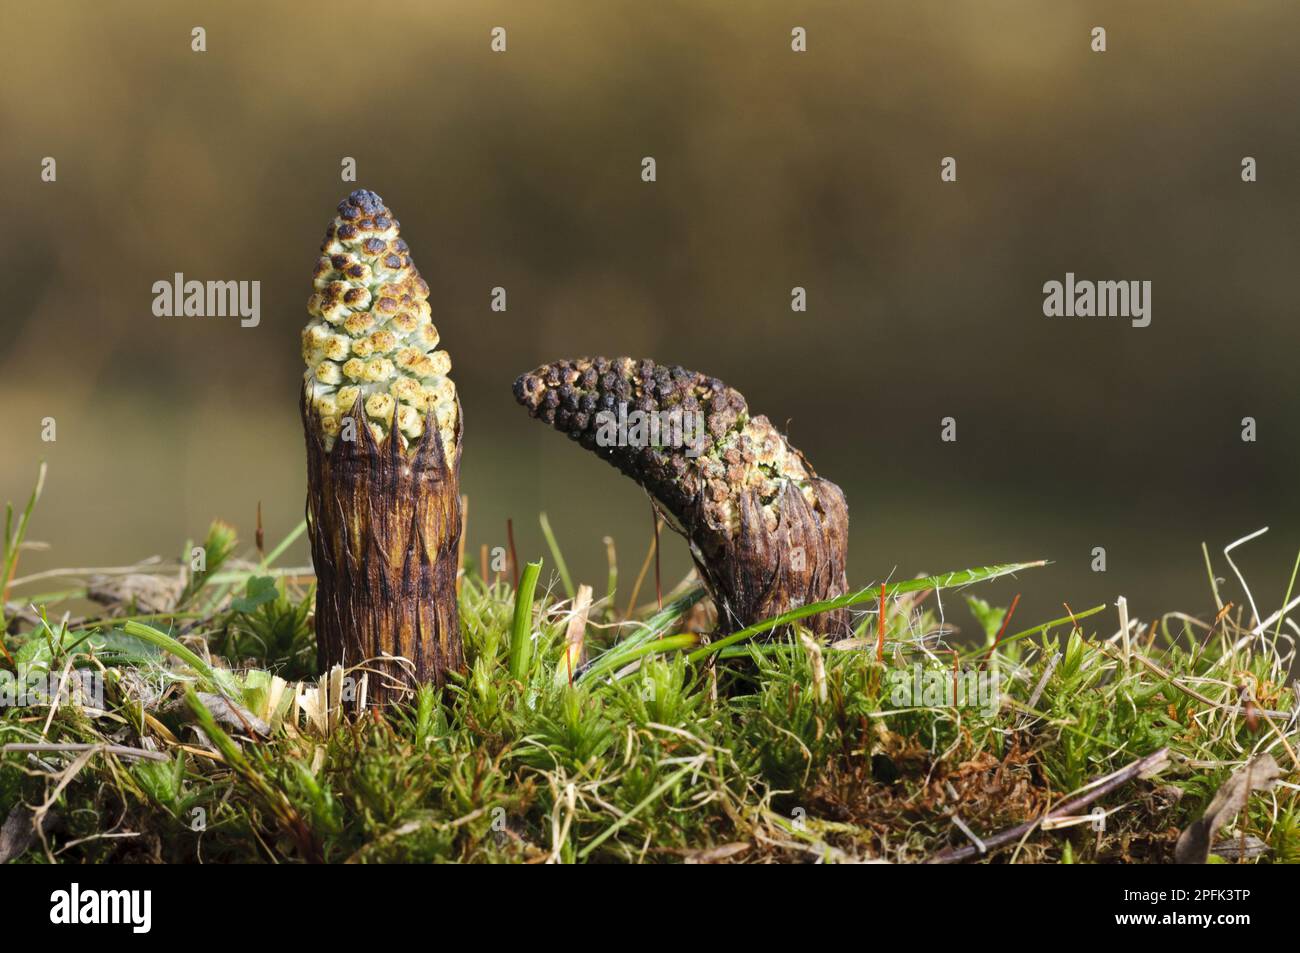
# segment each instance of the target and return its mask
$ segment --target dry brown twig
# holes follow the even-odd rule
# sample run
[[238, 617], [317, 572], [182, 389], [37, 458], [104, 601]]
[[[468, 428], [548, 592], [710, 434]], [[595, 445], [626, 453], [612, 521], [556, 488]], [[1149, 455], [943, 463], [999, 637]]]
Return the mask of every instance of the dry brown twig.
[[1041, 826], [1044, 821], [1068, 816], [1137, 778], [1149, 777], [1161, 771], [1168, 764], [1169, 748], [1161, 748], [1155, 752], [1137, 760], [1113, 773], [1094, 780], [1081, 794], [1064, 802], [1037, 819], [1000, 832], [982, 841], [980, 846], [973, 844], [957, 848], [948, 848], [933, 856], [927, 863], [938, 864], [957, 863], [1022, 839]]

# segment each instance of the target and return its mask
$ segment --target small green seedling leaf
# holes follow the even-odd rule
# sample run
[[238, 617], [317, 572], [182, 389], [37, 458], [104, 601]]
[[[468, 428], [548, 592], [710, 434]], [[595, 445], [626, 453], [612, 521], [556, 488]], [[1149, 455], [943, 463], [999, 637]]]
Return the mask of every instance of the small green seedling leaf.
[[257, 608], [275, 601], [278, 595], [275, 577], [263, 576], [256, 576], [248, 579], [246, 586], [246, 596], [232, 600], [231, 607], [234, 611], [246, 614], [254, 612]]

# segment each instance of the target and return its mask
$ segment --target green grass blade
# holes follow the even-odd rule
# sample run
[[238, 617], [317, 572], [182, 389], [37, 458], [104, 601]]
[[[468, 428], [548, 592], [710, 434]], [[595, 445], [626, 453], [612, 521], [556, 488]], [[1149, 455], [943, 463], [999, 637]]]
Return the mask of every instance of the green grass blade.
[[552, 556], [556, 564], [556, 568], [567, 596], [571, 601], [574, 597], [576, 592], [567, 566], [546, 515], [543, 511], [539, 517], [540, 526]]
[[[1003, 638], [997, 645], [1001, 647], [1017, 640], [1043, 632], [1055, 627], [1087, 618], [1105, 610], [1107, 606], [1104, 604], [1060, 618], [1052, 620]], [[989, 649], [988, 646], [982, 646], [962, 654], [959, 658], [963, 660], [987, 653]]]
[[692, 764], [687, 764], [675, 772], [655, 788], [630, 810], [580, 850], [577, 854], [578, 860], [583, 860], [605, 841], [629, 823], [641, 811], [688, 774], [698, 768]]
[[512, 678], [522, 681], [526, 679], [531, 663], [532, 637], [532, 615], [534, 594], [542, 566], [542, 560], [526, 564], [516, 596], [511, 636], [509, 663], [509, 671]]
[[583, 678], [592, 678], [612, 669], [619, 668], [646, 655], [672, 652], [692, 648], [699, 644], [699, 636], [694, 633], [683, 633], [648, 642], [629, 648], [621, 646], [618, 652], [607, 652], [594, 662], [583, 674]]
[[[747, 627], [697, 650], [687, 657], [691, 662], [697, 661], [753, 636], [825, 612], [869, 602], [880, 598], [880, 587], [875, 586], [799, 608]], [[1047, 565], [1045, 560], [1008, 564], [974, 568], [885, 585], [886, 598], [901, 594], [932, 589], [938, 590], [964, 587], [975, 583], [987, 581], [1028, 569]]]
[[238, 747], [218, 724], [209, 710], [198, 697], [192, 686], [186, 686], [184, 698], [197, 720], [204, 733], [220, 753], [225, 761], [232, 769], [247, 772], [251, 770], [246, 759]]
[[[619, 642], [591, 661], [581, 672], [579, 677], [591, 677], [622, 666], [628, 662], [645, 654], [640, 648], [661, 639], [670, 626], [706, 595], [706, 590], [702, 587], [690, 591], [672, 602], [639, 625], [636, 631], [627, 638]], [[690, 648], [699, 641], [693, 633], [673, 637], [694, 640], [689, 643], [673, 644], [678, 648]], [[667, 647], [656, 650], [670, 651], [674, 649]]]
[[[1290, 604], [1292, 593], [1293, 593], [1298, 571], [1300, 573], [1300, 553], [1298, 553], [1289, 584], [1285, 595], [1281, 604], [1284, 608]], [[1281, 636], [1282, 627], [1286, 616], [1286, 611], [1279, 611], [1277, 625], [1274, 635], [1275, 643]]]
[[265, 570], [276, 562], [283, 553], [300, 537], [306, 532], [308, 522], [304, 519], [278, 544], [265, 556], [260, 565], [261, 570]]
[[0, 632], [4, 631], [6, 622], [4, 601], [8, 598], [9, 585], [14, 576], [20, 551], [32, 513], [43, 489], [47, 471], [47, 465], [43, 460], [39, 466], [37, 481], [15, 529], [13, 525], [13, 516], [12, 505], [6, 506], [3, 575], [0, 579]]
[[180, 659], [217, 689], [230, 696], [238, 697], [240, 693], [233, 680], [233, 676], [225, 672], [218, 673], [201, 658], [177, 640], [157, 629], [134, 620], [125, 622], [121, 627], [123, 632], [148, 643]]

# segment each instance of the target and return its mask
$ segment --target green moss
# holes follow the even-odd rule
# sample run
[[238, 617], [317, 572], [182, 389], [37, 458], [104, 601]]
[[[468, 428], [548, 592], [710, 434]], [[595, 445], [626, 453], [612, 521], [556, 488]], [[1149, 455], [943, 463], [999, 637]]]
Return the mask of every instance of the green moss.
[[[1007, 570], [1003, 567], [893, 584], [887, 602], [885, 660], [875, 660], [877, 585], [851, 596], [859, 640], [847, 649], [739, 641], [722, 651], [680, 634], [698, 594], [669, 593], [666, 608], [623, 621], [603, 602], [592, 608], [585, 634], [587, 664], [570, 673], [563, 648], [572, 607], [544, 577], [521, 624], [531, 651], [512, 655], [516, 595], [508, 582], [466, 573], [459, 602], [469, 668], [444, 692], [422, 691], [403, 706], [322, 730], [281, 702], [269, 667], [294, 677], [298, 649], [310, 641], [308, 590], [265, 566], [230, 560], [231, 567], [193, 590], [188, 602], [203, 609], [149, 624], [182, 637], [188, 651], [207, 659], [212, 673], [195, 672], [165, 636], [161, 654], [124, 653], [74, 627], [52, 641], [26, 630], [7, 641], [44, 645], [53, 669], [105, 660], [107, 718], [63, 708], [44, 731], [47, 707], [0, 711], [0, 742], [108, 743], [163, 752], [159, 761], [96, 753], [54, 799], [48, 843], [61, 861], [471, 862], [882, 859], [919, 862], [964, 839], [950, 820], [954, 810], [981, 837], [1032, 819], [1088, 783], [1166, 745], [1174, 758], [1162, 777], [1131, 782], [1099, 802], [1113, 812], [1102, 837], [1072, 829], [1039, 833], [991, 855], [992, 861], [1165, 862], [1172, 856], [1173, 834], [1197, 815], [1245, 752], [1269, 747], [1288, 773], [1296, 768], [1262, 715], [1249, 717], [1237, 706], [1245, 686], [1265, 713], [1294, 705], [1287, 683], [1290, 659], [1265, 639], [1238, 644], [1245, 620], [1229, 613], [1210, 634], [1177, 615], [1158, 620], [1153, 644], [1133, 647], [1150, 665], [1123, 662], [1102, 608], [1006, 634], [985, 664], [989, 633], [1001, 630], [1006, 610], [973, 599], [969, 629], [984, 637], [965, 653], [965, 665], [1003, 678], [1000, 705], [899, 704], [898, 685], [950, 677], [952, 655], [935, 642], [936, 610], [909, 601], [924, 588], [964, 586]], [[1300, 855], [1300, 811], [1291, 788], [1254, 798], [1237, 828], [1269, 844], [1262, 862], [1294, 862]], [[0, 753], [0, 812], [50, 797], [76, 753]], [[241, 710], [267, 723], [266, 735], [253, 733], [185, 693], [191, 682], [204, 692], [227, 690]], [[93, 838], [114, 826], [140, 833], [132, 839]], [[45, 858], [39, 844], [22, 859]]]

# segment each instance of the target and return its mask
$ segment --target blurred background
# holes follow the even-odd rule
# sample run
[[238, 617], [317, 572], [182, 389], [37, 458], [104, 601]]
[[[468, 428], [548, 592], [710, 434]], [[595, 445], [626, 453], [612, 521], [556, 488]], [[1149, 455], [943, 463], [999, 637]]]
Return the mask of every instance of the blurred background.
[[[271, 545], [303, 518], [304, 452], [298, 412], [299, 342], [315, 253], [338, 200], [355, 186], [378, 190], [396, 213], [425, 279], [465, 406], [469, 553], [500, 544], [513, 517], [521, 559], [544, 553], [536, 515], [546, 510], [575, 576], [603, 591], [606, 535], [615, 538], [626, 581], [646, 554], [651, 512], [639, 488], [517, 408], [510, 387], [517, 374], [559, 356], [645, 355], [720, 375], [773, 420], [850, 499], [852, 584], [1019, 559], [1051, 558], [1053, 566], [979, 591], [1003, 603], [1024, 592], [1017, 619], [1026, 625], [1126, 594], [1135, 615], [1214, 612], [1202, 554], [1268, 524], [1272, 531], [1238, 553], [1264, 612], [1280, 604], [1300, 542], [1296, 482], [1300, 445], [1296, 263], [1300, 245], [1298, 6], [1292, 2], [1016, 2], [941, 0], [878, 3], [396, 2], [367, 6], [321, 0], [310, 5], [243, 3], [6, 4], [0, 110], [5, 287], [0, 334], [0, 499], [25, 499], [42, 457], [51, 471], [30, 535], [51, 548], [25, 555], [19, 575], [57, 566], [115, 565], [177, 552], [219, 515], [251, 539], [260, 500]], [[1043, 318], [1041, 285], [1070, 271], [1082, 278], [1153, 281], [1153, 324], [1144, 330], [1120, 320]], [[261, 326], [244, 330], [236, 318], [155, 318], [151, 285], [178, 272], [190, 279], [261, 281]], [[665, 535], [665, 586], [688, 569], [684, 543]], [[807, 28], [808, 53], [790, 52], [791, 27]], [[1258, 159], [1259, 182], [1240, 181], [1242, 156]], [[958, 159], [958, 182], [940, 183], [942, 157]], [[508, 312], [489, 310], [492, 287], [508, 289]], [[641, 157], [656, 157], [658, 182], [641, 182]], [[939, 441], [944, 416], [958, 419], [957, 443]], [[508, 52], [490, 51], [492, 27], [507, 28]], [[1241, 442], [1242, 417], [1258, 419], [1258, 442]], [[794, 285], [807, 288], [808, 312], [790, 311]], [[1106, 27], [1108, 52], [1091, 52], [1090, 30]], [[44, 156], [57, 159], [57, 183], [40, 181]], [[345, 156], [357, 159], [357, 184], [340, 181]], [[207, 53], [191, 52], [193, 27], [206, 29]], [[1096, 546], [1106, 548], [1108, 572], [1090, 571]], [[57, 441], [41, 441], [44, 417], [57, 420]], [[289, 562], [309, 562], [304, 539]]]

